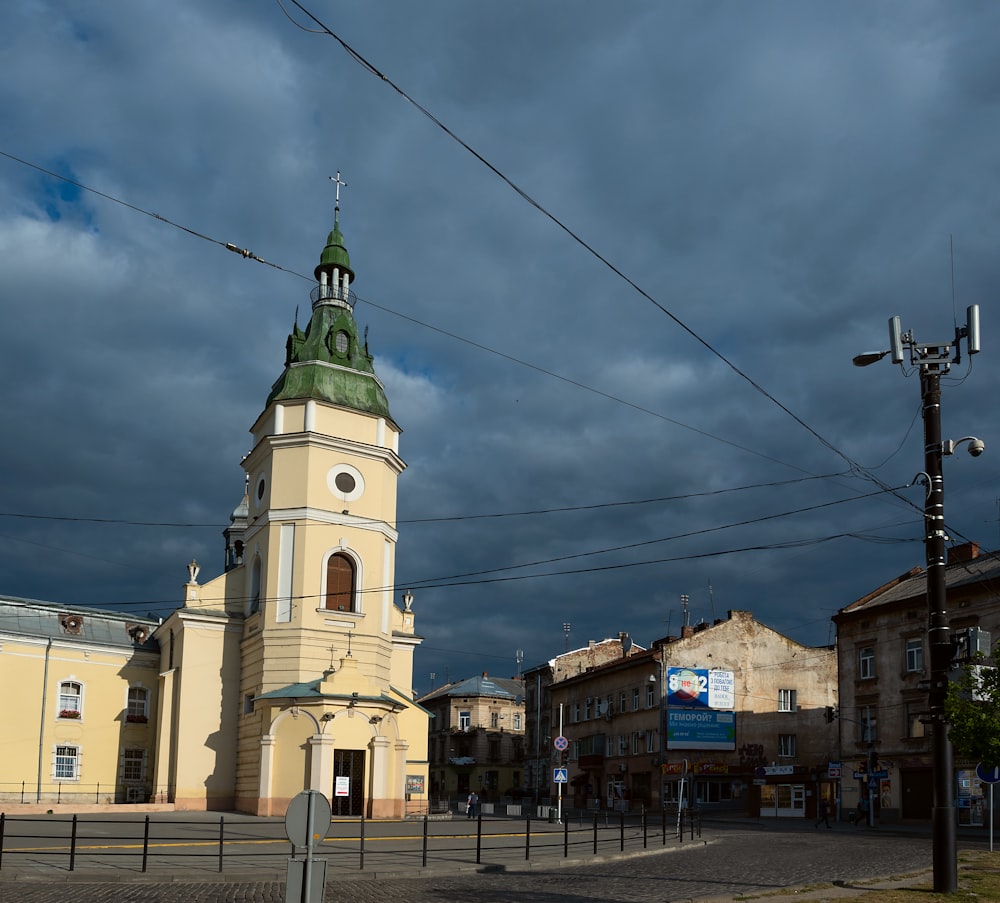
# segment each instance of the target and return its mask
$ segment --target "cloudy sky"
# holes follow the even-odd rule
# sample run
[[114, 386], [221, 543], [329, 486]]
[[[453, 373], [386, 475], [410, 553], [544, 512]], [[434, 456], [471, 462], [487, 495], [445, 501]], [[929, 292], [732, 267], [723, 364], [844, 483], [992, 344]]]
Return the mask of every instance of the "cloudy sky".
[[[505, 677], [548, 658], [571, 646], [627, 631], [639, 645], [680, 629], [685, 594], [693, 624], [740, 608], [803, 644], [832, 643], [835, 611], [923, 560], [920, 486], [905, 488], [924, 467], [919, 382], [910, 366], [852, 367], [858, 352], [885, 349], [890, 315], [920, 343], [952, 341], [968, 304], [981, 304], [983, 353], [954, 366], [944, 388], [944, 436], [982, 436], [986, 455], [946, 457], [946, 515], [953, 538], [997, 549], [1000, 451], [993, 410], [999, 390], [1000, 193], [1000, 7], [987, 3], [502, 2], [303, 2], [329, 32], [291, 3], [11, 1], [0, 10], [0, 346], [5, 424], [0, 451], [0, 594], [147, 613], [175, 608], [193, 556], [210, 578], [223, 567], [221, 530], [241, 495], [249, 431], [283, 365], [285, 340], [297, 313], [305, 321], [311, 275], [333, 220], [333, 174], [342, 171], [341, 222], [356, 274], [357, 310], [402, 434], [397, 589], [413, 588], [418, 622], [417, 689], [486, 670]], [[268, 264], [225, 251], [225, 242], [251, 250]]]

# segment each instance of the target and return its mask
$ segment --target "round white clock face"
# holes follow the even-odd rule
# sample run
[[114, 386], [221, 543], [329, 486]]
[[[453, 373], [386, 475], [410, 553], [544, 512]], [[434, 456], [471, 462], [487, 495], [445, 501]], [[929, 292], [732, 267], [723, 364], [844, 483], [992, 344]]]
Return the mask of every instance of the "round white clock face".
[[349, 337], [346, 331], [337, 331], [335, 338], [335, 346], [337, 353], [344, 354], [348, 351], [349, 343]]
[[344, 502], [349, 502], [360, 498], [365, 488], [364, 478], [358, 469], [348, 464], [342, 463], [332, 466], [327, 474], [327, 485], [330, 491], [335, 497]]

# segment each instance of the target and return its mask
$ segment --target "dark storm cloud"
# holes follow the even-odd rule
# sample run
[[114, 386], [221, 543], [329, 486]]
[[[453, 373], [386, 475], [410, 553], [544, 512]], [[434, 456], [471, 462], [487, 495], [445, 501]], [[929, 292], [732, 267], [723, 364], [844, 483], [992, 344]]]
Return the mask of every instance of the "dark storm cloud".
[[[244, 488], [240, 457], [281, 362], [295, 314], [304, 322], [312, 270], [333, 217], [332, 173], [345, 172], [341, 219], [357, 278], [358, 320], [367, 327], [409, 467], [399, 484], [398, 588], [413, 581], [422, 647], [415, 682], [426, 689], [429, 673], [513, 672], [518, 647], [530, 664], [562, 651], [566, 621], [574, 644], [628, 630], [641, 645], [679, 626], [682, 592], [699, 620], [739, 607], [803, 642], [827, 643], [832, 612], [923, 559], [919, 511], [891, 498], [845, 501], [877, 487], [848, 471], [850, 458], [895, 488], [923, 467], [918, 385], [885, 362], [863, 371], [849, 365], [854, 353], [885, 347], [887, 317], [897, 313], [920, 341], [950, 340], [967, 303], [982, 304], [984, 352], [945, 387], [945, 434], [996, 441], [989, 401], [998, 389], [993, 298], [997, 284], [996, 11], [988, 6], [913, 3], [840, 5], [628, 3], [548, 3], [315, 4], [318, 17], [565, 225], [545, 217], [331, 39], [296, 28], [276, 6], [133, 3], [126, 11], [83, 4], [15, 4], [0, 13], [4, 150], [291, 271], [248, 262], [219, 246], [4, 158], [0, 165], [0, 288], [7, 436], [0, 449], [5, 513], [207, 525], [145, 528], [2, 517], [4, 593], [157, 610], [175, 604], [192, 556], [212, 575], [221, 567], [221, 530]], [[997, 545], [996, 456], [947, 458], [948, 514], [954, 535]], [[468, 516], [604, 505], [775, 483], [782, 485], [636, 505], [468, 520]], [[847, 538], [770, 551], [720, 552], [850, 534], [912, 540], [896, 545]], [[656, 301], [644, 297], [566, 232], [570, 229]], [[921, 488], [903, 492], [919, 508]]]

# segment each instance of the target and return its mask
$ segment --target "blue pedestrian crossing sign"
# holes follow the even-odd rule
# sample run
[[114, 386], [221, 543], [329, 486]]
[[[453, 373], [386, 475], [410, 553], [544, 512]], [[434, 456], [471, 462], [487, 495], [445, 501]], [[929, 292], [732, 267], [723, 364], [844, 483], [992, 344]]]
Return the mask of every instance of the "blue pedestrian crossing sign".
[[558, 767], [553, 769], [553, 782], [558, 783], [568, 783], [568, 769], [563, 767]]
[[1000, 767], [987, 765], [984, 763], [978, 763], [976, 770], [977, 776], [981, 782], [991, 784], [1000, 782]]

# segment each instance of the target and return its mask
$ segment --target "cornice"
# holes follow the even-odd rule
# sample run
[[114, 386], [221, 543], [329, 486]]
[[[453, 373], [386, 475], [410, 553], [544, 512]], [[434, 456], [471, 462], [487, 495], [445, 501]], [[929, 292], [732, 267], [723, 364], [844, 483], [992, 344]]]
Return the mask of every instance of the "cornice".
[[392, 542], [398, 541], [398, 531], [389, 526], [386, 522], [312, 507], [299, 507], [297, 508], [274, 508], [263, 511], [246, 530], [244, 541], [248, 542], [262, 529], [270, 525], [308, 521], [337, 526], [346, 526], [355, 529], [380, 533]]

